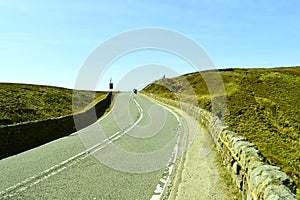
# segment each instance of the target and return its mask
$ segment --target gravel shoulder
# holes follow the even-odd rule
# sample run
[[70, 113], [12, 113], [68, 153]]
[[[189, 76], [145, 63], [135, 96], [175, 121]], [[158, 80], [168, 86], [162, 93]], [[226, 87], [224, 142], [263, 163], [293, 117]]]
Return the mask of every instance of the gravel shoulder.
[[221, 163], [221, 159], [217, 153], [212, 140], [207, 130], [199, 125], [199, 123], [191, 116], [177, 108], [171, 107], [175, 112], [181, 115], [183, 122], [184, 120], [185, 125], [189, 132], [188, 147], [179, 160], [177, 164], [176, 174], [171, 179], [169, 185], [171, 185], [170, 191], [168, 196], [163, 199], [176, 199], [180, 200], [189, 199], [214, 199], [219, 200], [240, 199], [237, 191], [231, 183], [231, 181], [228, 177], [228, 173], [225, 168]]

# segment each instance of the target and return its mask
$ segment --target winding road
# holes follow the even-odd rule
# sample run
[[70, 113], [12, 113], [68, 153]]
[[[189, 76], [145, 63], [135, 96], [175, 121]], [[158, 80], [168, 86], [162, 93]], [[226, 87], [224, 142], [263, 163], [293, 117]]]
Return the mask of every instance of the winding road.
[[225, 199], [230, 196], [218, 172], [214, 150], [210, 148], [212, 144], [206, 131], [190, 116], [176, 108], [158, 103], [143, 95], [128, 93], [121, 93], [116, 96], [112, 110], [92, 125], [67, 137], [62, 138], [36, 148], [0, 161], [0, 171], [2, 175], [0, 183], [0, 199], [143, 199], [160, 199], [163, 194], [170, 193], [170, 199], [192, 199], [201, 194], [201, 199]]

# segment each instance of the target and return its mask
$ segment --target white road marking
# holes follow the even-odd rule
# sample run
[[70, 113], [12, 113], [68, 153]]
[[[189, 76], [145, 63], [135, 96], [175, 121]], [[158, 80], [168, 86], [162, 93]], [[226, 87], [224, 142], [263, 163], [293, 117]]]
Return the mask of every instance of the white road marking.
[[[89, 156], [89, 155], [98, 151], [102, 149], [106, 146], [113, 141], [117, 140], [129, 131], [140, 122], [143, 117], [143, 110], [139, 103], [134, 99], [134, 101], [137, 106], [138, 107], [140, 116], [139, 117], [133, 124], [129, 123], [129, 127], [122, 131], [119, 131], [113, 135], [99, 143], [84, 151], [60, 163], [51, 167], [50, 169], [45, 170], [37, 175], [33, 176], [10, 187], [0, 192], [0, 197], [3, 198], [9, 198], [14, 196], [20, 192], [24, 191], [29, 188], [33, 186], [54, 175], [55, 175], [73, 165]], [[96, 122], [98, 122], [102, 120], [102, 119], [98, 121]]]
[[[177, 140], [170, 159], [167, 166], [168, 166], [164, 174], [164, 177], [160, 179], [161, 184], [160, 182], [156, 187], [156, 188], [154, 192], [156, 194], [152, 195], [152, 196], [150, 200], [160, 200], [164, 191], [165, 191], [167, 184], [169, 181], [174, 168], [174, 164], [177, 158], [179, 151], [179, 146], [181, 133], [177, 135]], [[162, 108], [166, 109], [167, 110], [175, 116], [178, 122], [178, 127], [182, 126], [181, 125], [181, 122], [179, 117], [177, 113], [174, 112], [168, 105], [158, 101], [151, 99], [151, 101], [155, 103], [156, 104], [160, 104]], [[169, 175], [165, 176], [166, 172]], [[148, 98], [150, 99], [150, 97], [146, 97]]]

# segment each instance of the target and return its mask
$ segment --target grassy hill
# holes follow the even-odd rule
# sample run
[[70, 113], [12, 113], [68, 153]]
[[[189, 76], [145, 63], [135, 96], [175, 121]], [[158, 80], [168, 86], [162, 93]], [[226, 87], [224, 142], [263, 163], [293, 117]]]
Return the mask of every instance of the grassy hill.
[[[10, 83], [0, 83], [0, 126], [3, 125], [11, 124], [28, 121], [36, 120], [40, 120], [49, 118], [63, 116], [68, 115], [73, 113], [72, 108], [72, 104], [73, 90], [59, 87], [46, 86], [38, 85], [22, 84]], [[93, 96], [94, 93], [89, 91], [76, 91], [74, 99], [76, 103], [75, 108], [75, 112], [77, 112], [84, 109], [92, 103], [94, 99]], [[96, 92], [95, 99], [100, 99], [104, 98], [107, 93], [105, 92]]]
[[[223, 117], [227, 125], [237, 132], [246, 137], [249, 141], [254, 143], [271, 164], [281, 167], [286, 173], [292, 177], [297, 184], [298, 188], [298, 196], [300, 196], [299, 190], [300, 186], [300, 116], [299, 118], [300, 110], [300, 67], [286, 67], [282, 68], [266, 68], [244, 69], [223, 69], [218, 71], [222, 77], [226, 92], [226, 112]], [[212, 98], [221, 98], [217, 94], [211, 97], [205, 82], [200, 73], [191, 73], [179, 77], [160, 79], [150, 84], [143, 89], [143, 92], [155, 94], [164, 97], [175, 99], [179, 97], [185, 101], [189, 101], [191, 93], [188, 88], [189, 83], [196, 94], [199, 106], [203, 108], [211, 111], [211, 106]], [[201, 73], [206, 77], [213, 79], [216, 77], [216, 71], [206, 71]], [[181, 81], [186, 79], [188, 82]], [[220, 86], [215, 85], [216, 88]]]

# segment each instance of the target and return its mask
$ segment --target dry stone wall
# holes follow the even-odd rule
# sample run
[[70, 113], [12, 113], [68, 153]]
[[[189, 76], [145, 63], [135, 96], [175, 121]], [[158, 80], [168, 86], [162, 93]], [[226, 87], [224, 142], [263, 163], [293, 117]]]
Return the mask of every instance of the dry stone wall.
[[242, 136], [230, 130], [230, 128], [226, 126], [216, 117], [209, 112], [198, 107], [185, 103], [162, 98], [151, 95], [149, 96], [160, 101], [180, 108], [196, 118], [208, 129], [216, 145], [218, 152], [221, 156], [224, 164], [227, 168], [231, 176], [234, 183], [239, 189], [242, 194], [242, 199], [255, 200], [261, 199], [274, 200], [284, 199], [295, 200], [297, 199], [296, 194], [296, 183], [278, 167], [269, 165], [267, 161], [258, 150], [255, 145]]
[[59, 138], [70, 135], [70, 134], [87, 126], [95, 122], [99, 117], [103, 115], [106, 109], [110, 106], [112, 99], [112, 93], [110, 92], [105, 98], [89, 109], [87, 111], [72, 115], [49, 119], [29, 122], [21, 123], [10, 125], [4, 126], [0, 128], [0, 159], [2, 159], [33, 148], [44, 144]]

